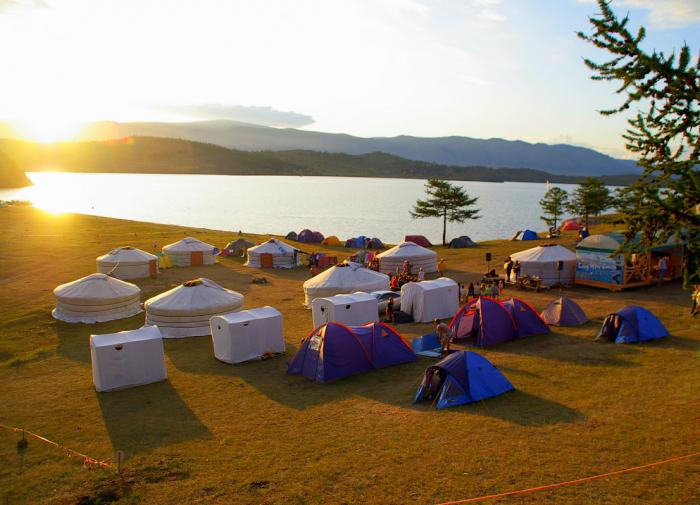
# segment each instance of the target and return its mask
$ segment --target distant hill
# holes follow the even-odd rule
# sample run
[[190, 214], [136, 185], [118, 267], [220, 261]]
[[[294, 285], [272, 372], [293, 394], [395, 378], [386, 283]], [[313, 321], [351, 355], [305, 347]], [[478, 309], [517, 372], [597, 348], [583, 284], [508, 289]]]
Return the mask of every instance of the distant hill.
[[588, 148], [562, 144], [556, 145], [538, 144], [500, 139], [479, 139], [459, 136], [428, 138], [407, 136], [364, 138], [343, 134], [334, 134], [294, 129], [282, 129], [252, 125], [232, 121], [220, 120], [214, 121], [171, 123], [148, 122], [134, 123], [101, 122], [88, 125], [81, 134], [81, 140], [103, 140], [131, 136], [149, 136], [179, 138], [247, 151], [273, 151], [306, 150], [351, 154], [367, 154], [375, 152], [383, 152], [411, 160], [458, 166], [478, 166], [496, 168], [528, 168], [563, 175], [617, 175], [641, 172], [633, 162], [616, 159]]
[[15, 161], [2, 152], [0, 152], [0, 188], [18, 188], [33, 185], [27, 177], [23, 170], [21, 170]]
[[[0, 138], [0, 148], [13, 156], [25, 171], [59, 170], [80, 172], [204, 174], [239, 175], [287, 175], [416, 178], [422, 179], [435, 177], [447, 179], [498, 182], [532, 182], [577, 183], [582, 177], [560, 175], [529, 169], [453, 166], [410, 160], [384, 153], [374, 153], [355, 155], [300, 150], [251, 152], [229, 149], [220, 146], [178, 139], [150, 137], [129, 137], [116, 140], [61, 143], [46, 145]], [[627, 185], [637, 177], [633, 175], [602, 177], [608, 185]]]

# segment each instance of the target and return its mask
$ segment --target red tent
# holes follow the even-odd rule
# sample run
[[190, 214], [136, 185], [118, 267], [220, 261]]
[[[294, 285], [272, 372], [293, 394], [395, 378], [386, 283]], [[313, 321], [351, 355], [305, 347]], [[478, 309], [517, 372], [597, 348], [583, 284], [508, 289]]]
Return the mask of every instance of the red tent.
[[580, 226], [577, 222], [572, 220], [568, 220], [561, 224], [560, 231], [576, 231], [580, 230]]
[[405, 242], [409, 241], [414, 243], [423, 247], [432, 247], [431, 243], [425, 236], [421, 235], [406, 235], [404, 239]]

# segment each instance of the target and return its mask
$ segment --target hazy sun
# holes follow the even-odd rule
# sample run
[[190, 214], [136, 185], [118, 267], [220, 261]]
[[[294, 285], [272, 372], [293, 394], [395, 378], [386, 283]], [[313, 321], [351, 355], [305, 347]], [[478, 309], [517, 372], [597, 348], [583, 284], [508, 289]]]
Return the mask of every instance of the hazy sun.
[[43, 143], [50, 143], [63, 141], [74, 140], [79, 128], [78, 124], [71, 124], [60, 120], [46, 119], [38, 119], [30, 121], [18, 121], [14, 123], [16, 129], [26, 140]]

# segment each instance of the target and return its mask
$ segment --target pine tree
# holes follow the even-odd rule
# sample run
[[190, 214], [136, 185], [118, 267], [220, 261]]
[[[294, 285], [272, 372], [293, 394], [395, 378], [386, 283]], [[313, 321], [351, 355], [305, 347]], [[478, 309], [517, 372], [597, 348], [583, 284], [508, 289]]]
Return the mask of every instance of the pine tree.
[[[617, 81], [620, 85], [616, 92], [627, 96], [617, 109], [600, 111], [606, 116], [637, 108], [635, 116], [628, 120], [629, 127], [624, 135], [627, 149], [639, 157], [639, 165], [645, 170], [628, 195], [638, 199], [643, 205], [626, 207], [626, 241], [623, 247], [627, 253], [663, 243], [673, 234], [685, 234], [689, 268], [685, 272], [685, 281], [700, 282], [700, 213], [697, 207], [700, 203], [700, 65], [700, 52], [692, 64], [690, 48], [684, 43], [677, 55], [675, 50], [668, 55], [655, 50], [650, 53], [640, 48], [647, 32], [642, 26], [634, 36], [627, 28], [629, 18], [618, 19], [606, 0], [598, 0], [600, 15], [589, 19], [593, 29], [591, 35], [579, 32], [578, 36], [610, 54], [613, 58], [601, 64], [586, 59], [585, 63], [593, 72], [593, 80]], [[652, 222], [656, 227], [656, 231], [635, 246], [632, 239], [639, 233], [651, 228]]]
[[559, 218], [567, 207], [569, 202], [568, 197], [568, 193], [564, 190], [556, 186], [549, 189], [539, 203], [545, 215], [540, 218], [542, 220], [550, 227], [554, 227], [556, 229]]
[[593, 177], [590, 177], [578, 184], [568, 204], [568, 209], [572, 214], [583, 216], [586, 228], [588, 228], [590, 215], [596, 216], [611, 207], [613, 202], [609, 189], [605, 186], [601, 180]]
[[427, 196], [426, 200], [418, 200], [410, 213], [413, 218], [443, 217], [442, 243], [446, 246], [446, 231], [447, 221], [463, 223], [468, 220], [481, 218], [478, 214], [479, 209], [472, 209], [479, 197], [470, 198], [463, 188], [445, 181], [437, 179], [429, 179], [425, 186]]

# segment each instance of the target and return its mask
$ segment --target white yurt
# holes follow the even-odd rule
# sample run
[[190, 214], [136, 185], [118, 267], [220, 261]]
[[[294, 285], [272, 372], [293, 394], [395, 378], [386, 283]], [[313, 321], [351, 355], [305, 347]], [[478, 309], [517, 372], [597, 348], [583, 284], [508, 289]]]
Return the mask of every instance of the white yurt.
[[210, 265], [215, 263], [216, 259], [214, 246], [201, 241], [195, 238], [187, 237], [177, 242], [167, 245], [162, 248], [163, 253], [169, 256], [174, 266], [187, 266]]
[[273, 307], [267, 306], [213, 317], [211, 317], [210, 324], [215, 357], [224, 362], [233, 364], [253, 360], [262, 359], [265, 355], [285, 352], [285, 344], [283, 336], [282, 314]]
[[158, 258], [154, 255], [130, 246], [119, 247], [96, 259], [98, 272], [108, 274], [120, 279], [133, 279], [151, 277], [156, 277], [158, 273]]
[[263, 267], [286, 268], [293, 268], [300, 265], [299, 251], [295, 248], [285, 243], [274, 238], [271, 239], [257, 246], [248, 249], [247, 254], [247, 261], [244, 266], [259, 268]]
[[331, 297], [314, 299], [311, 303], [312, 309], [312, 316], [314, 327], [330, 322], [335, 322], [343, 324], [347, 326], [354, 326], [363, 325], [368, 322], [378, 321], [378, 301], [376, 297], [368, 293], [356, 292], [358, 293], [336, 295]]
[[206, 278], [198, 278], [184, 283], [168, 291], [147, 300], [144, 305], [146, 312], [146, 325], [157, 325], [164, 338], [174, 338], [211, 335], [209, 321], [212, 316], [238, 311], [243, 307], [244, 297], [240, 293], [226, 289]]
[[[540, 277], [542, 285], [548, 286], [558, 284], [573, 284], [575, 279], [576, 267], [576, 254], [562, 246], [558, 245], [544, 245], [525, 250], [511, 255], [512, 262], [519, 261], [521, 267], [520, 272], [520, 276], [528, 275]], [[515, 274], [511, 272], [511, 280], [514, 280]]]
[[57, 303], [52, 315], [55, 319], [72, 323], [97, 323], [130, 317], [142, 312], [140, 304], [140, 288], [133, 284], [114, 278], [102, 273], [95, 273], [72, 282], [60, 285], [53, 290]]
[[320, 297], [327, 297], [339, 294], [345, 294], [359, 291], [364, 292], [369, 292], [389, 289], [389, 279], [387, 275], [364, 267], [358, 263], [350, 262], [345, 262], [324, 271], [303, 283], [303, 287], [305, 294], [305, 305], [309, 306], [313, 299]]
[[459, 308], [459, 292], [457, 284], [454, 280], [444, 277], [433, 280], [418, 282], [409, 282], [401, 287], [401, 301], [400, 310], [411, 315], [414, 321], [424, 323], [431, 322], [436, 318], [445, 319], [452, 318]]
[[126, 331], [111, 334], [91, 335], [90, 340], [90, 347], [94, 386], [98, 392], [115, 390], [147, 384], [167, 379], [162, 338], [158, 328], [154, 326], [147, 326], [136, 330]]
[[413, 275], [416, 275], [421, 266], [426, 273], [432, 273], [437, 271], [437, 253], [431, 250], [418, 245], [412, 242], [404, 242], [376, 256], [379, 258], [380, 271], [384, 273], [395, 273], [397, 266], [400, 270], [407, 259], [411, 265]]

